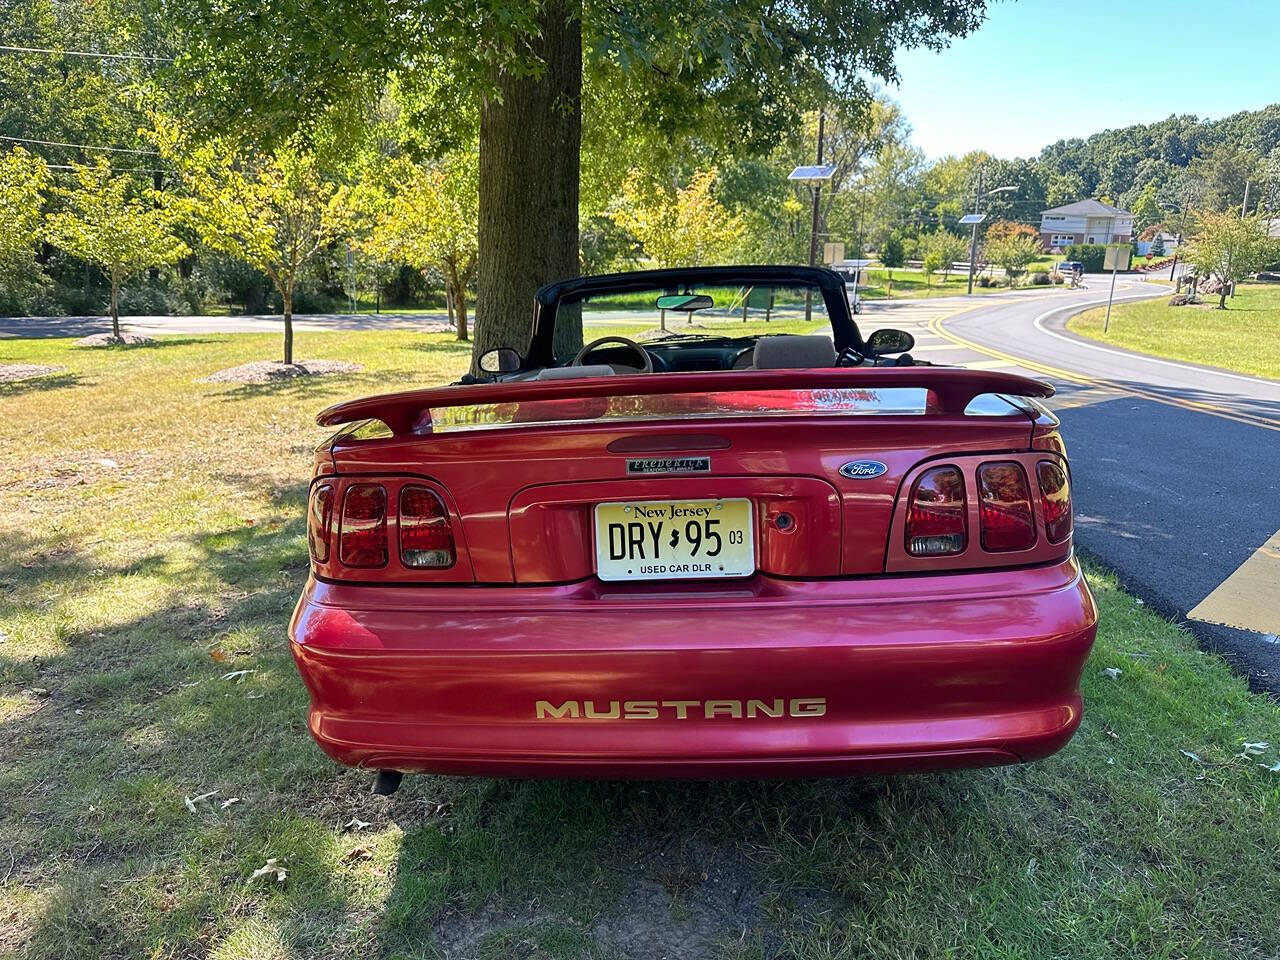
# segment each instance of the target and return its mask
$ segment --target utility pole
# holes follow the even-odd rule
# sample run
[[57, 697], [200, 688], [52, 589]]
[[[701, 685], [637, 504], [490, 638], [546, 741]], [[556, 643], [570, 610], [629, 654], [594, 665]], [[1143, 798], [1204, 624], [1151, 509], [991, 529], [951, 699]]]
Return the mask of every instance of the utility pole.
[[1246, 179], [1246, 183], [1241, 211], [1241, 218], [1243, 219], [1246, 215], [1248, 200], [1250, 189], [1250, 181]]
[[1175, 255], [1171, 266], [1170, 281], [1174, 281], [1183, 234], [1186, 222], [1186, 218], [1189, 207], [1190, 192], [1191, 192], [1189, 184], [1184, 194], [1184, 203], [1182, 213], [1179, 221], [1179, 225], [1175, 247]]
[[974, 211], [975, 219], [972, 225], [971, 240], [969, 256], [968, 287], [967, 293], [972, 296], [974, 280], [976, 253], [976, 236], [982, 196], [983, 172], [979, 166], [975, 198], [975, 206]]
[[[821, 186], [820, 180], [813, 187], [812, 221], [808, 263], [810, 267], [816, 266], [818, 233], [820, 209], [819, 205]], [[817, 144], [817, 163], [820, 167], [823, 162], [824, 151], [825, 111], [820, 111]], [[812, 321], [812, 293], [811, 289], [806, 289], [805, 306], [805, 322]]]

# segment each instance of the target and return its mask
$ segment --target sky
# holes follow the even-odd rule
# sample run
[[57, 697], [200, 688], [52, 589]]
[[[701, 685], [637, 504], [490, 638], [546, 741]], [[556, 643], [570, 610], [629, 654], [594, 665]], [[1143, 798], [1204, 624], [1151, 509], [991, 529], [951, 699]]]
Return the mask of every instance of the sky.
[[978, 148], [1005, 157], [1033, 156], [1053, 141], [1186, 113], [1213, 119], [1280, 101], [1280, 49], [1277, 45], [1276, 18], [1280, 0], [1154, 0], [1150, 4], [1125, 0], [990, 0], [987, 21], [973, 34], [954, 41], [944, 52], [904, 51], [897, 58], [902, 84], [884, 91], [899, 103], [913, 128], [912, 142], [933, 159]]

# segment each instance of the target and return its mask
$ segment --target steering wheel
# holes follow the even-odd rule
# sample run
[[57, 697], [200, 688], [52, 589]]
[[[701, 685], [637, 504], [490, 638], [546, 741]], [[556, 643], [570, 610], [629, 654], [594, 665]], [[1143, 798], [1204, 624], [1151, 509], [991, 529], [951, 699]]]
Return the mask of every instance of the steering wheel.
[[654, 367], [650, 354], [636, 342], [621, 336], [605, 336], [584, 345], [571, 362], [570, 366], [578, 366], [583, 365], [584, 359], [597, 349], [606, 344], [615, 343], [628, 348], [635, 352], [642, 361], [642, 365], [638, 370], [628, 365], [610, 365], [618, 373], [624, 372], [618, 370], [617, 366], [625, 366], [627, 372], [654, 373]]

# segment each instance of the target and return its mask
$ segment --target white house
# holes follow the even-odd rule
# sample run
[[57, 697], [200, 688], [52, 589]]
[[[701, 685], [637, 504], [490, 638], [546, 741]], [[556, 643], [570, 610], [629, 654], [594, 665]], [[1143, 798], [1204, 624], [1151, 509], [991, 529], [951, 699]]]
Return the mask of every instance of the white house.
[[1074, 243], [1102, 244], [1130, 242], [1133, 234], [1134, 217], [1131, 213], [1093, 199], [1089, 199], [1043, 211], [1040, 228], [1042, 247], [1048, 253]]

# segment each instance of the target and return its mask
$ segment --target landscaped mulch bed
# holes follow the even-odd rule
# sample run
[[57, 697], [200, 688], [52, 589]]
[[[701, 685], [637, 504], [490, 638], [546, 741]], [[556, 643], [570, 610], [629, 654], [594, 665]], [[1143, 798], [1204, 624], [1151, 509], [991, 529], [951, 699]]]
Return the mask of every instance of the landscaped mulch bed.
[[201, 382], [220, 382], [250, 384], [265, 384], [308, 376], [323, 376], [360, 372], [363, 368], [361, 364], [343, 361], [317, 360], [302, 360], [291, 364], [275, 361], [256, 361], [221, 370], [201, 379]]
[[59, 366], [28, 364], [0, 364], [0, 383], [16, 382], [45, 376], [63, 369]]
[[149, 344], [154, 342], [153, 338], [147, 337], [139, 334], [123, 333], [118, 337], [109, 332], [89, 335], [75, 341], [74, 346], [83, 347], [135, 346]]

